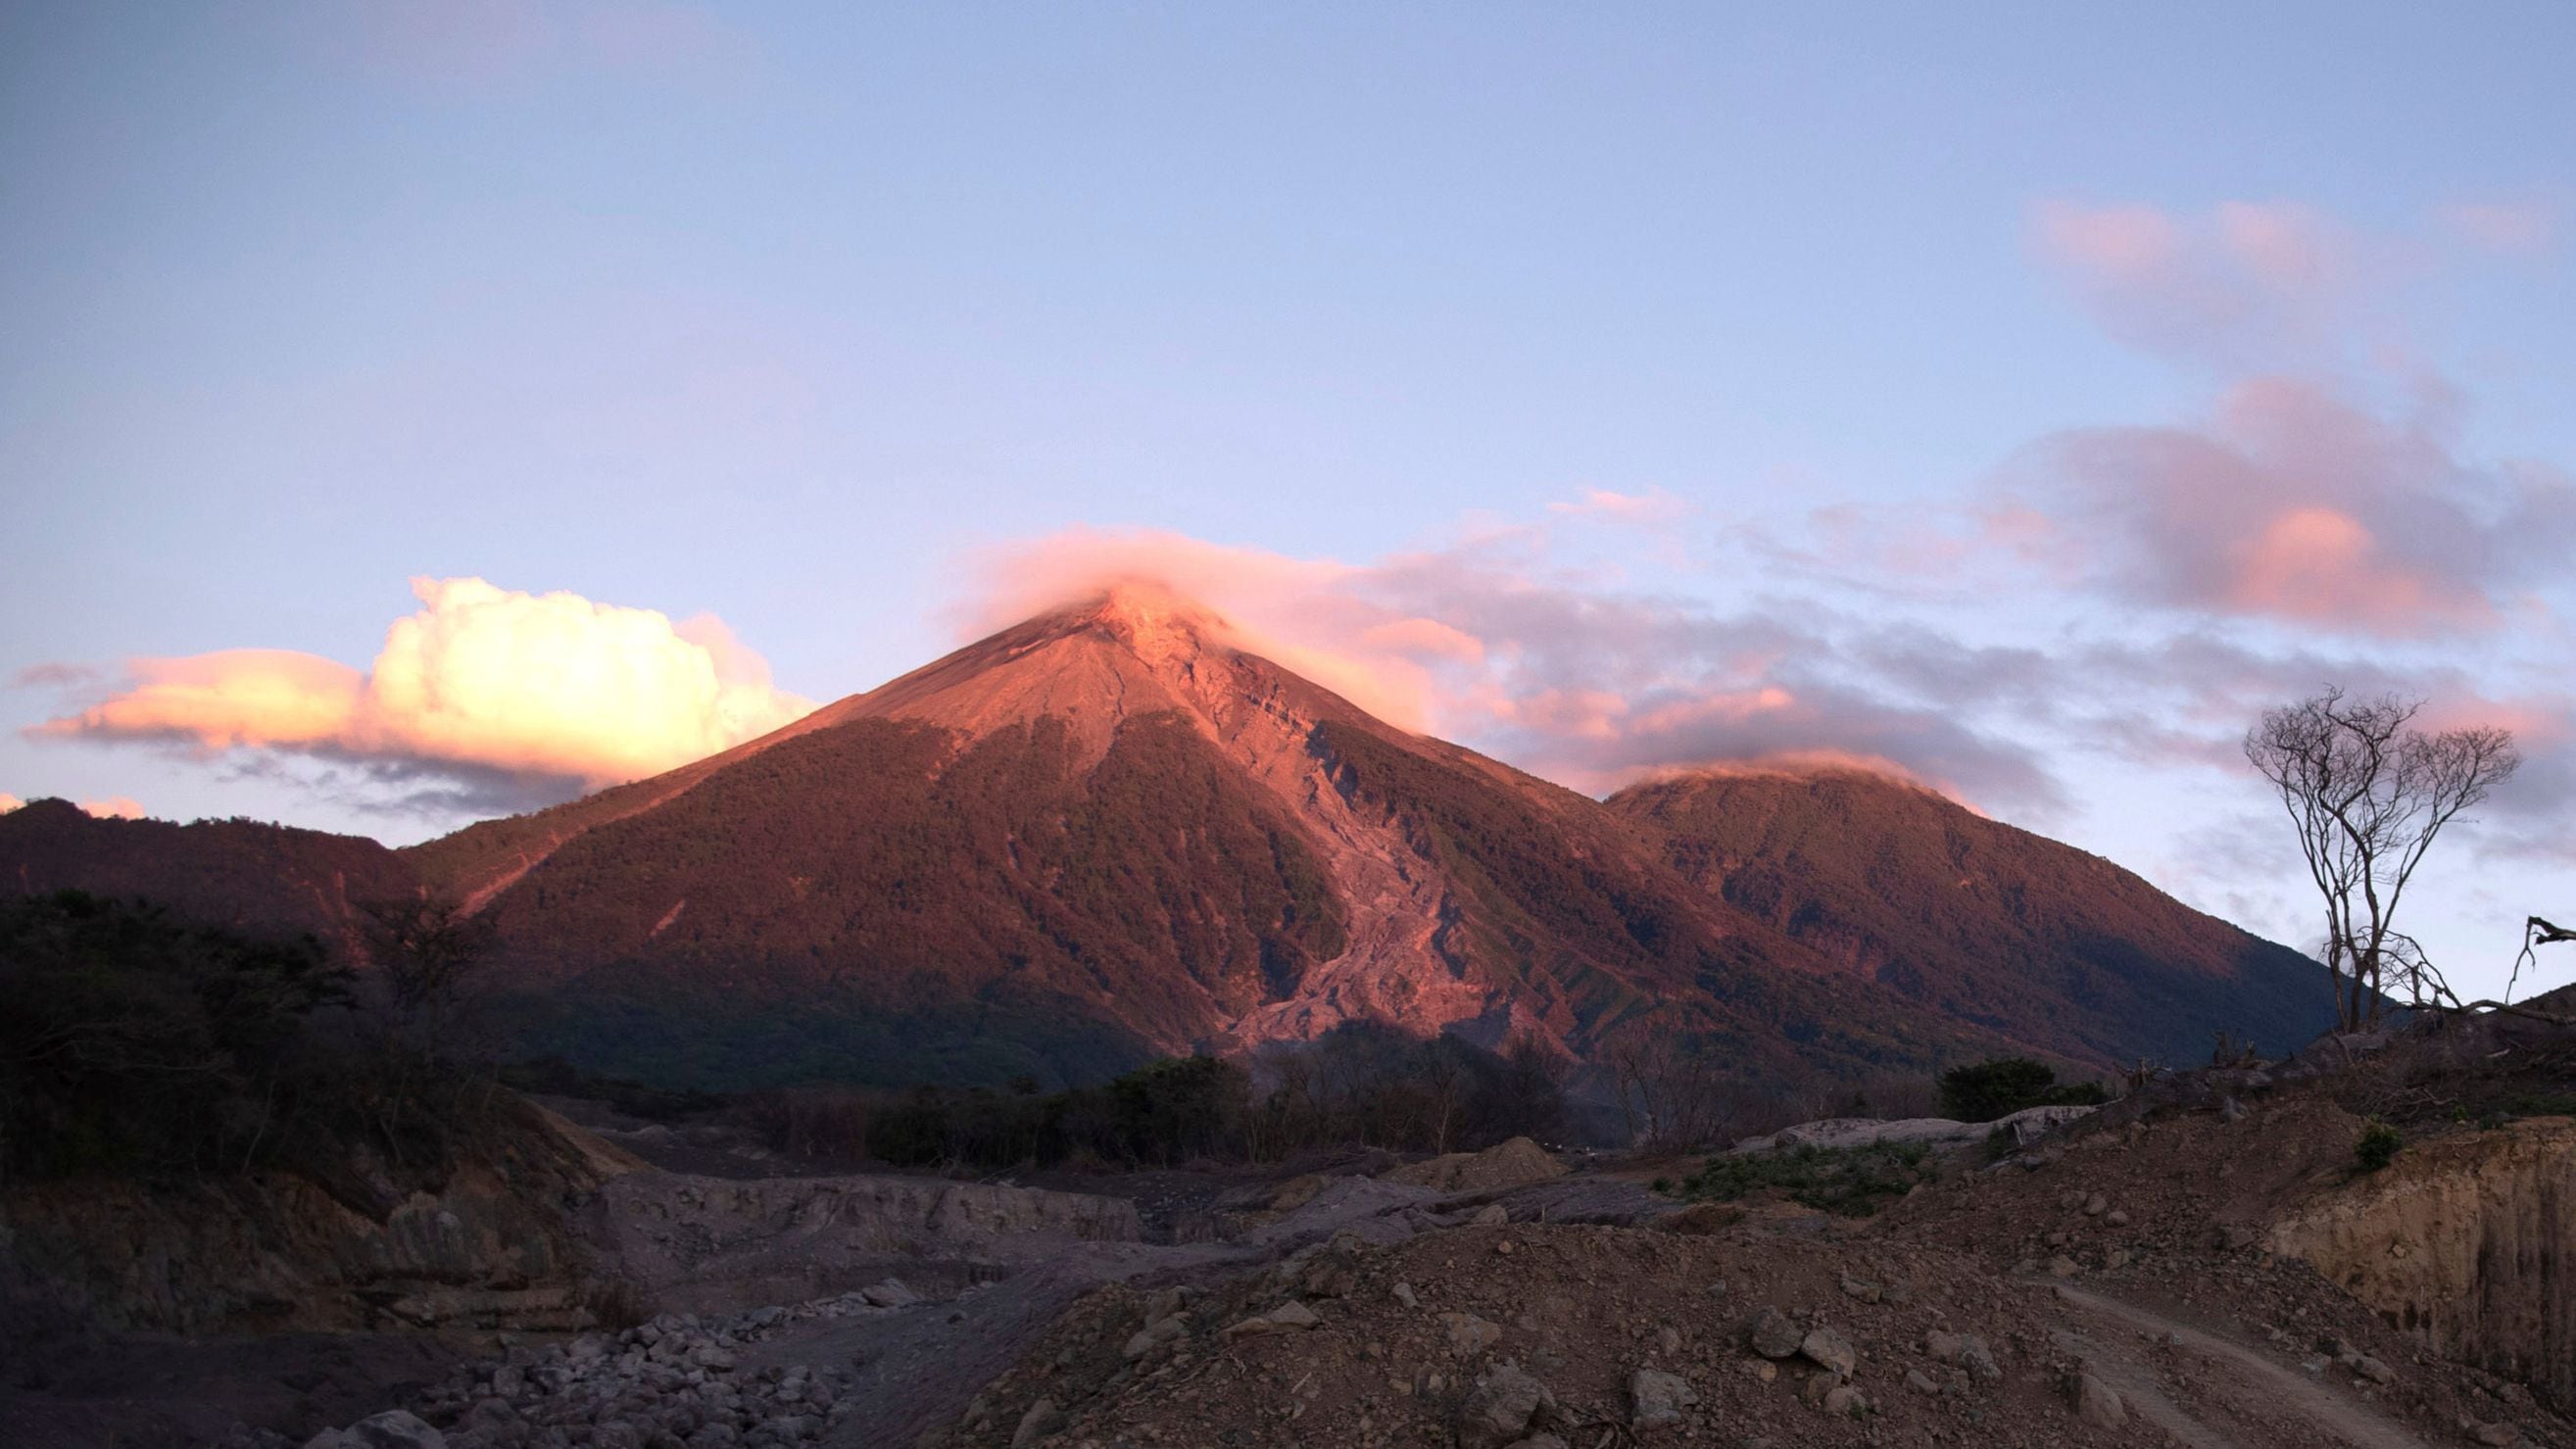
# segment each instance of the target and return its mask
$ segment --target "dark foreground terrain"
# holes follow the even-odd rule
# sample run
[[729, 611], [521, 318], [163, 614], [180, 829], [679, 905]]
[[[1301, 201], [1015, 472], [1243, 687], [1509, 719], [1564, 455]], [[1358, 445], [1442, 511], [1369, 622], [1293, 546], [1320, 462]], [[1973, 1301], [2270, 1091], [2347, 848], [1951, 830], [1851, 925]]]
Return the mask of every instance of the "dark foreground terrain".
[[[1158, 1173], [1090, 1180], [1104, 1192], [834, 1171], [770, 1158], [715, 1129], [547, 1119], [596, 1182], [558, 1196], [579, 1248], [562, 1266], [499, 1263], [470, 1239], [416, 1255], [450, 1282], [395, 1281], [352, 1257], [336, 1278], [272, 1276], [265, 1297], [216, 1316], [190, 1265], [153, 1257], [156, 1223], [131, 1216], [83, 1237], [21, 1194], [7, 1200], [16, 1267], [64, 1291], [16, 1297], [0, 1438], [10, 1444], [297, 1444], [371, 1420], [352, 1442], [456, 1446], [1449, 1444], [1537, 1449], [1641, 1443], [2263, 1445], [2575, 1444], [2576, 1321], [2562, 1264], [2576, 1192], [2576, 1122], [2560, 1116], [2576, 1034], [2554, 1023], [2489, 1017], [2322, 1045], [2295, 1061], [2166, 1077], [2029, 1141], [1926, 1124], [1828, 1124], [1743, 1157], [1575, 1169], [1529, 1142], [1399, 1167], [1356, 1157], [1315, 1172]], [[1861, 1217], [1806, 1206], [1861, 1141], [1900, 1138], [1907, 1177]], [[180, 1337], [150, 1330], [143, 1282], [223, 1325]], [[378, 1263], [480, 1190], [419, 1202]], [[259, 1314], [285, 1325], [351, 1313], [359, 1331], [245, 1333]], [[2374, 1170], [2357, 1151], [2383, 1121], [2402, 1144]]]

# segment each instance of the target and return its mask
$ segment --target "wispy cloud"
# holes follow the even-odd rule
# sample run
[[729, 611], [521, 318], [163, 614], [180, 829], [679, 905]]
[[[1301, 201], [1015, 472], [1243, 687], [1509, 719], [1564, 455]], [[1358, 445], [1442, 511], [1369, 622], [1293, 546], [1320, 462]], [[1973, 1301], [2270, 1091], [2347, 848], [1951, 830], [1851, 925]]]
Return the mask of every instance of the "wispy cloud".
[[1550, 502], [1547, 511], [1560, 518], [1645, 527], [1674, 524], [1690, 516], [1696, 510], [1686, 501], [1657, 487], [1641, 494], [1627, 494], [1600, 488], [1585, 488], [1577, 500]]
[[2557, 251], [2564, 240], [2565, 207], [2551, 200], [2523, 199], [2462, 201], [2438, 209], [2435, 217], [2448, 236], [2489, 253], [2529, 258], [2547, 256]]
[[2134, 204], [2092, 206], [2055, 200], [2036, 209], [2033, 231], [2040, 254], [2061, 269], [2101, 325], [2124, 342], [2187, 359], [2242, 366], [2252, 356], [2310, 349], [2335, 341], [2355, 306], [2371, 297], [2391, 258], [2351, 229], [2309, 206], [2287, 202], [2227, 202], [2200, 216], [2181, 216], [2157, 207]]

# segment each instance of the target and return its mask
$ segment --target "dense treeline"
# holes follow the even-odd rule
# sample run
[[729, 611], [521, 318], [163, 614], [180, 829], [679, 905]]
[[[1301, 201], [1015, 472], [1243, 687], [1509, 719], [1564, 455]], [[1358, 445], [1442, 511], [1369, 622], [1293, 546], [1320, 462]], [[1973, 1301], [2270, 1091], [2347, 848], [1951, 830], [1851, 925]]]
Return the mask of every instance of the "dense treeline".
[[1561, 1063], [1544, 1048], [1524, 1041], [1496, 1056], [1450, 1036], [1421, 1041], [1381, 1028], [1350, 1027], [1265, 1065], [1259, 1089], [1252, 1073], [1235, 1063], [1202, 1057], [1160, 1060], [1096, 1086], [1044, 1093], [1027, 1079], [1000, 1090], [919, 1088], [896, 1094], [813, 1088], [759, 1092], [742, 1100], [735, 1113], [775, 1150], [810, 1157], [914, 1166], [1168, 1166], [1193, 1161], [1277, 1161], [1302, 1151], [1349, 1146], [1432, 1152], [1473, 1149], [1516, 1135], [1551, 1135], [1563, 1125], [1566, 1111]]
[[2003, 1058], [1951, 1068], [1939, 1078], [1939, 1101], [1945, 1115], [1962, 1122], [1986, 1122], [2037, 1106], [2095, 1106], [2110, 1100], [2107, 1090], [2095, 1082], [2060, 1084], [2052, 1067], [2026, 1058]]
[[[504, 1105], [465, 992], [492, 945], [486, 925], [425, 897], [370, 903], [362, 912], [372, 969], [359, 978], [309, 938], [265, 940], [183, 923], [156, 907], [67, 892], [0, 905], [0, 1181], [91, 1173], [172, 1174], [288, 1167], [326, 1178], [365, 1158], [403, 1175], [440, 1171], [455, 1146]], [[587, 1078], [558, 1059], [500, 1073], [519, 1090], [605, 1097], [630, 1113], [659, 1118], [729, 1113], [781, 1152], [815, 1158], [990, 1170], [1020, 1166], [1165, 1166], [1194, 1161], [1267, 1161], [1355, 1146], [1412, 1153], [1476, 1149], [1514, 1135], [1633, 1142], [1658, 1150], [1687, 1150], [1818, 1116], [1928, 1114], [1935, 1083], [1923, 1075], [1748, 1085], [1718, 1043], [1640, 1034], [1605, 1056], [1593, 1122], [1574, 1121], [1562, 1056], [1529, 1038], [1492, 1053], [1451, 1035], [1421, 1040], [1382, 1026], [1351, 1025], [1245, 1066], [1209, 1058], [1161, 1059], [1093, 1084], [1049, 1091], [1031, 1074], [994, 1087], [793, 1088], [731, 1098]], [[2039, 1101], [2101, 1101], [2100, 1087], [2058, 1084], [2044, 1063], [2010, 1058], [1955, 1068], [1937, 1083], [1942, 1110], [1980, 1121]]]
[[181, 922], [157, 906], [68, 891], [0, 903], [0, 1182], [97, 1174], [166, 1176], [286, 1168], [332, 1184], [350, 1184], [354, 1152], [364, 1152], [398, 1177], [442, 1170], [454, 1145], [504, 1102], [481, 1075], [457, 1066], [419, 1030], [419, 1002], [385, 1008], [379, 981], [361, 982], [310, 937], [270, 940]]

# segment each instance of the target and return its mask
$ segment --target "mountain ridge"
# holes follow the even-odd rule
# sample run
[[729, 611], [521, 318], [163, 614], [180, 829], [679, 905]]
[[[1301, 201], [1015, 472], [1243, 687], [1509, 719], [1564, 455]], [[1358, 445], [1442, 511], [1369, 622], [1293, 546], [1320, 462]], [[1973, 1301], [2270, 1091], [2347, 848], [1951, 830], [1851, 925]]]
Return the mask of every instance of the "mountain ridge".
[[[2319, 985], [2306, 958], [2175, 900], [2114, 861], [1967, 809], [1933, 791], [1856, 770], [1831, 768], [1796, 774], [1732, 769], [1644, 782], [1612, 794], [1604, 806], [1659, 831], [1673, 868], [1859, 976], [1893, 985], [1915, 999], [2043, 985], [2065, 999], [2117, 999], [2102, 1015], [2183, 1011], [2237, 1037], [2289, 1050], [2319, 1029], [2307, 1004]], [[2029, 1035], [2034, 1044], [2098, 1061], [2126, 1044], [2097, 1027], [2066, 1021]], [[2165, 1033], [2156, 1056], [2177, 1061], [2209, 1044], [2209, 1036]], [[2226, 987], [2249, 976], [2288, 988], [2229, 1002]], [[1945, 1009], [1975, 1021], [1977, 1008], [1954, 1003]]]

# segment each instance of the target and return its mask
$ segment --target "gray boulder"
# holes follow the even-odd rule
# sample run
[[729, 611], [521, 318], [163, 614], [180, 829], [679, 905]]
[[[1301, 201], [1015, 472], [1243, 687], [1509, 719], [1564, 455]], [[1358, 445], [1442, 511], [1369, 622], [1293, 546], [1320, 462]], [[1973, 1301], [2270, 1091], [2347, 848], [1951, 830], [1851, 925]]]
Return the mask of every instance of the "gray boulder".
[[1630, 1423], [1633, 1428], [1649, 1431], [1674, 1426], [1682, 1421], [1684, 1409], [1697, 1404], [1699, 1398], [1686, 1381], [1674, 1374], [1660, 1370], [1641, 1368], [1633, 1373], [1630, 1385], [1631, 1413]]
[[1504, 1367], [1487, 1374], [1464, 1402], [1456, 1425], [1459, 1449], [1500, 1449], [1521, 1440], [1536, 1417], [1555, 1403], [1551, 1391], [1536, 1378], [1516, 1368]]

